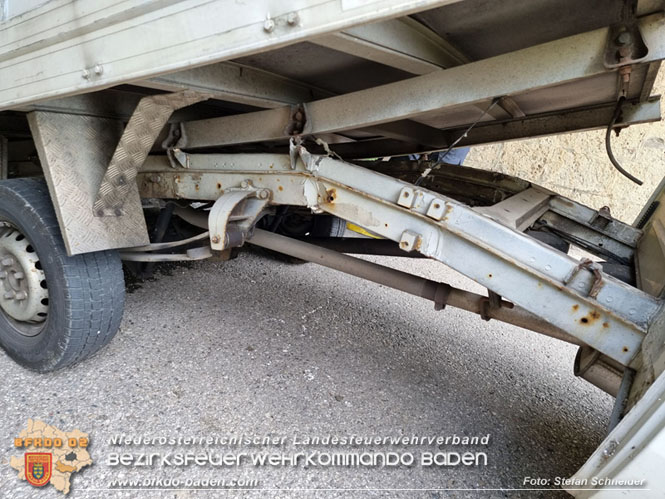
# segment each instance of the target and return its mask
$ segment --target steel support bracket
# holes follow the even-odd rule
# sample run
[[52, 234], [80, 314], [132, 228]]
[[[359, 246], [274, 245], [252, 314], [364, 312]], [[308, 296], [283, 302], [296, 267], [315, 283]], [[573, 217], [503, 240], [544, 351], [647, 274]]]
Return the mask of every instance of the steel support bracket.
[[168, 136], [162, 143], [162, 147], [166, 150], [166, 154], [170, 164], [174, 169], [181, 168], [189, 168], [189, 155], [181, 150], [187, 144], [187, 138], [185, 129], [182, 123], [173, 123], [170, 128]]
[[637, 63], [643, 60], [647, 57], [649, 50], [645, 43], [639, 28], [639, 24], [634, 16], [631, 12], [623, 22], [611, 26], [609, 30], [609, 34], [604, 56], [604, 66], [610, 69], [613, 69]]
[[208, 220], [211, 248], [216, 251], [222, 251], [229, 248], [242, 246], [256, 223], [263, 213], [271, 198], [271, 192], [267, 189], [256, 189], [252, 187], [251, 182], [245, 181], [240, 189], [230, 189], [214, 202], [209, 214]]
[[135, 181], [138, 171], [145, 161], [155, 141], [174, 111], [209, 98], [206, 94], [188, 91], [176, 92], [177, 93], [155, 95], [142, 98], [125, 128], [109, 164], [98, 190], [93, 207], [94, 215], [98, 217], [115, 217], [124, 215], [123, 208], [129, 193], [135, 190]]
[[439, 283], [436, 290], [434, 298], [434, 306], [436, 311], [444, 310], [447, 304], [452, 288], [450, 285], [443, 283]]
[[502, 297], [498, 294], [488, 289], [488, 297], [481, 300], [480, 313], [481, 319], [485, 321], [489, 321], [492, 317], [492, 312], [502, 307]]

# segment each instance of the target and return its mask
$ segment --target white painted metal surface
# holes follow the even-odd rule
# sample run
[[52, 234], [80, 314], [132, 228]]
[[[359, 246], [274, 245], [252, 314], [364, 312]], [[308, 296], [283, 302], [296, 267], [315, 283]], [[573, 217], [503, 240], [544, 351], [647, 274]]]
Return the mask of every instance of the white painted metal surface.
[[[368, 22], [375, 22], [450, 3], [457, 0], [388, 0], [347, 3], [336, 0], [259, 0], [243, 3], [227, 0], [55, 0], [0, 26], [0, 109], [8, 109], [27, 103], [60, 96], [96, 90], [116, 84], [153, 77], [160, 74], [212, 63], [304, 40], [311, 37], [337, 31]], [[289, 15], [297, 12], [297, 22], [289, 23]]]
[[[665, 475], [663, 471], [665, 464], [665, 374], [661, 374], [644, 396], [603, 442], [580, 470], [571, 478], [571, 482], [565, 489], [577, 498], [611, 499], [629, 497], [650, 498], [661, 498], [665, 489]], [[593, 490], [578, 490], [586, 487]]]
[[21, 15], [54, 0], [0, 0], [0, 20], [11, 19]]

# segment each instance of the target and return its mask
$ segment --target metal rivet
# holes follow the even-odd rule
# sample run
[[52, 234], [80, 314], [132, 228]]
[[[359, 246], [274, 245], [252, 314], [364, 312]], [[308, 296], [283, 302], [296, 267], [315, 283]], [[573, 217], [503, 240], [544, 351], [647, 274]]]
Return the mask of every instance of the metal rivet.
[[24, 278], [24, 273], [19, 271], [15, 272], [14, 272], [13, 276], [16, 280], [20, 280]]
[[298, 24], [300, 20], [299, 15], [297, 12], [292, 12], [288, 14], [287, 19], [287, 23], [292, 26]]
[[5, 258], [3, 258], [0, 262], [2, 265], [3, 266], [9, 266], [13, 265], [14, 261], [13, 258], [9, 257]]
[[7, 276], [7, 272], [5, 271], [0, 271], [0, 280], [3, 279], [5, 279]]
[[21, 301], [26, 299], [27, 297], [27, 293], [24, 291], [19, 291], [15, 296], [16, 300]]
[[15, 295], [14, 291], [9, 291], [5, 293], [4, 294], [4, 298], [7, 299], [12, 299], [16, 296]]
[[86, 69], [85, 68], [82, 72], [82, 78], [87, 80], [88, 79], [90, 78], [90, 74], [88, 70]]
[[94, 66], [94, 71], [96, 75], [101, 75], [103, 72], [103, 66], [99, 64], [98, 64]]
[[215, 235], [211, 238], [211, 242], [214, 244], [218, 244], [221, 240], [221, 239], [219, 235]]
[[263, 25], [264, 31], [265, 31], [269, 33], [273, 31], [275, 27], [275, 23], [272, 19], [268, 18], [267, 18], [264, 23], [264, 27]]

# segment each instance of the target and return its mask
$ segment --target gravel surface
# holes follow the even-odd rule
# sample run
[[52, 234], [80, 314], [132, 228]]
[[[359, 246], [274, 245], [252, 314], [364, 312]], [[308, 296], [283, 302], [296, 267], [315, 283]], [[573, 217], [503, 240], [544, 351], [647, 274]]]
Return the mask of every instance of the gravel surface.
[[[171, 268], [128, 293], [123, 325], [112, 343], [93, 358], [75, 367], [43, 376], [26, 371], [0, 351], [1, 402], [0, 497], [63, 497], [50, 485], [38, 491], [16, 477], [16, 472], [7, 465], [8, 456], [23, 454], [12, 448], [13, 439], [25, 426], [28, 418], [40, 419], [67, 431], [77, 428], [90, 434], [93, 465], [72, 476], [70, 497], [217, 497], [223, 495], [325, 497], [389, 496], [446, 497], [568, 497], [562, 491], [468, 490], [443, 491], [439, 489], [520, 489], [525, 476], [550, 478], [571, 476], [603, 439], [613, 400], [595, 387], [572, 376], [575, 346], [449, 308], [437, 313], [429, 302], [312, 264], [292, 265], [249, 251], [233, 261]], [[297, 466], [185, 467], [145, 467], [109, 466], [111, 452], [290, 452], [315, 450], [326, 452], [355, 451], [408, 452], [419, 458], [422, 452], [486, 452], [488, 465], [444, 467], [402, 466], [394, 468]], [[339, 436], [490, 436], [489, 445], [389, 445], [296, 447], [291, 439], [333, 434]], [[113, 479], [182, 478], [256, 479], [262, 491], [138, 490], [106, 491]], [[288, 437], [284, 446], [111, 446], [110, 437], [124, 433], [131, 436], [202, 437], [237, 435]], [[479, 292], [476, 285], [434, 261], [391, 258], [374, 259], [385, 264]]]

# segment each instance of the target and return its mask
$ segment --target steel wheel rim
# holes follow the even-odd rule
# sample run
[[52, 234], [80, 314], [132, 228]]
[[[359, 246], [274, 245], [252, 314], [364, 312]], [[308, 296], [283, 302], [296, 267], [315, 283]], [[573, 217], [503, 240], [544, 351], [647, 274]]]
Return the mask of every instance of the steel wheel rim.
[[23, 336], [36, 336], [42, 331], [48, 315], [49, 303], [49, 297], [45, 275], [38, 255], [29, 239], [14, 225], [5, 221], [0, 221], [0, 311], [15, 329]]

